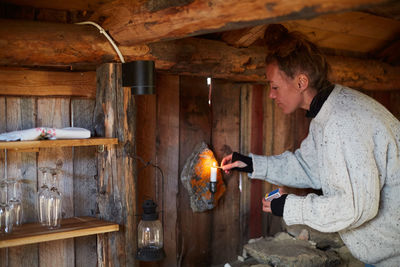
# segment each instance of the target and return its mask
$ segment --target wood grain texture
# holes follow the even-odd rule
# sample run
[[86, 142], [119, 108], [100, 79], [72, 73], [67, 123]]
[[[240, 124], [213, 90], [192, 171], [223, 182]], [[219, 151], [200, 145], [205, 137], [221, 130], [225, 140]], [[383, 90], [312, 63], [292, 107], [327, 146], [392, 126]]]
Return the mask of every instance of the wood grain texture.
[[[173, 75], [157, 75], [156, 85], [157, 91], [157, 124], [158, 128], [157, 139], [157, 164], [163, 171], [164, 179], [163, 183], [164, 188], [159, 188], [159, 192], [165, 192], [161, 196], [159, 204], [159, 208], [163, 207], [162, 219], [164, 230], [164, 249], [167, 257], [162, 261], [161, 265], [166, 267], [173, 266], [178, 266], [178, 230], [178, 214], [179, 172], [179, 130], [180, 124], [179, 117], [179, 76]], [[160, 175], [157, 171], [158, 177]]]
[[290, 30], [299, 30], [305, 34], [313, 42], [322, 47], [336, 49], [367, 53], [371, 53], [383, 48], [388, 42], [396, 40], [396, 36], [400, 27], [400, 22], [396, 20], [377, 16], [363, 12], [345, 12], [347, 13], [330, 14], [324, 15], [308, 20], [289, 21], [282, 24]]
[[[157, 202], [156, 185], [162, 180], [156, 181], [157, 169], [150, 165], [146, 166], [146, 162], [151, 162], [156, 165], [156, 139], [157, 117], [156, 113], [157, 106], [156, 99], [156, 95], [134, 95], [136, 106], [136, 152], [137, 156], [143, 159], [144, 162], [137, 160], [136, 164], [137, 168], [138, 179], [137, 183], [138, 189], [138, 210], [142, 212], [142, 205], [146, 199], [152, 199]], [[162, 210], [159, 206], [157, 210]]]
[[[96, 215], [97, 203], [96, 203], [98, 191], [97, 190], [97, 161], [95, 157], [97, 149], [94, 145], [89, 147], [73, 147], [73, 173], [74, 181], [73, 185], [74, 199], [74, 216], [88, 216], [95, 217]], [[97, 244], [96, 235], [91, 235], [74, 239], [75, 255], [75, 266], [96, 266], [97, 262]], [[95, 101], [90, 99], [71, 99], [71, 107], [73, 114], [73, 122], [74, 127], [82, 127], [92, 131], [94, 131], [93, 120], [93, 116]]]
[[[239, 172], [233, 172], [231, 176], [223, 175], [224, 182], [226, 186], [226, 191], [219, 201], [217, 206], [212, 211], [213, 220], [212, 229], [212, 264], [216, 265], [225, 263], [231, 261], [235, 261], [240, 253], [240, 235], [232, 235], [232, 233], [239, 233], [240, 229], [239, 217], [240, 203], [239, 176]], [[240, 108], [239, 110], [240, 100], [240, 86], [224, 80], [212, 79], [212, 110], [213, 114], [212, 143], [215, 156], [218, 162], [221, 162], [222, 158], [232, 153], [239, 150]]]
[[[6, 132], [6, 98], [0, 96], [0, 131], [1, 133]], [[0, 267], [8, 267], [8, 249], [6, 248], [2, 248], [4, 249], [0, 249]], [[5, 150], [0, 150], [0, 177], [4, 177], [5, 173]]]
[[222, 40], [228, 44], [232, 45], [235, 47], [248, 47], [260, 39], [263, 39], [265, 31], [267, 27], [267, 25], [258, 25], [256, 26], [232, 31], [224, 32], [222, 35]]
[[108, 148], [103, 152], [98, 154], [98, 190], [99, 194], [97, 199], [99, 212], [97, 217], [121, 224], [122, 232], [98, 236], [97, 248], [98, 254], [98, 266], [109, 266], [112, 262], [113, 266], [135, 266], [135, 254], [137, 245], [136, 220], [135, 215], [138, 214], [136, 208], [137, 193], [136, 188], [137, 175], [134, 157], [135, 153], [135, 103], [129, 88], [122, 88], [121, 73], [121, 64], [102, 64], [97, 70], [97, 85], [96, 102], [94, 114], [94, 121], [96, 133], [106, 137], [118, 137], [119, 144]]
[[[265, 86], [261, 85], [253, 85], [252, 91], [253, 95], [252, 100], [251, 123], [251, 134], [250, 151], [255, 154], [262, 155], [263, 153], [263, 144], [264, 142], [263, 137], [264, 105], [263, 101], [265, 92]], [[260, 199], [263, 197], [262, 184], [263, 182], [259, 180], [253, 179], [251, 182], [250, 192], [251, 190], [250, 205], [250, 217], [249, 226], [250, 230], [249, 235], [250, 238], [256, 238], [261, 236], [262, 230], [262, 208]]]
[[8, 0], [5, 2], [23, 6], [29, 6], [38, 8], [42, 8], [60, 10], [75, 10], [88, 11], [92, 11], [99, 7], [100, 5], [109, 1], [110, 0], [104, 0], [100, 1], [96, 0], [77, 0], [65, 2], [62, 0], [49, 1], [45, 0], [37, 0], [33, 2], [26, 0]]
[[0, 149], [4, 149], [17, 150], [17, 151], [38, 148], [58, 148], [63, 147], [86, 146], [110, 145], [119, 143], [117, 138], [90, 138], [86, 139], [71, 139], [49, 140], [27, 141], [20, 141], [10, 142], [0, 141]]
[[2, 82], [2, 87], [0, 91], [0, 94], [4, 95], [33, 96], [77, 96], [91, 98], [95, 98], [96, 89], [95, 72], [63, 72], [31, 70], [25, 69], [4, 68], [0, 68], [0, 79]]
[[[61, 172], [58, 176], [58, 182], [57, 187], [62, 196], [62, 218], [68, 218], [73, 216], [73, 176], [72, 153], [72, 148], [42, 148], [38, 156], [38, 167], [49, 167], [54, 168], [61, 165]], [[57, 128], [61, 128], [70, 126], [70, 99], [64, 98], [43, 98], [38, 99], [37, 110], [37, 125]], [[75, 261], [74, 248], [74, 243], [72, 239], [64, 240], [48, 242], [39, 244], [39, 264], [46, 266], [53, 264], [60, 266], [69, 266], [73, 265]], [[42, 184], [42, 177], [39, 176], [39, 184]]]
[[[0, 19], [1, 28], [0, 29], [0, 39], [7, 40], [0, 45], [2, 56], [1, 54], [0, 65], [17, 66], [62, 66], [67, 69], [82, 65], [91, 66], [94, 71], [96, 65], [107, 62], [119, 61], [119, 58], [109, 41], [92, 25], [82, 25], [42, 22]], [[128, 47], [124, 46], [118, 46], [126, 61], [136, 57], [143, 57], [149, 52], [148, 47], [141, 45]], [[13, 46], [15, 50], [4, 51], [3, 49], [12, 49]], [[29, 41], [29, 47], [25, 44]], [[5, 26], [9, 30], [4, 30]]]
[[[264, 106], [264, 119], [263, 123], [264, 133], [263, 153], [268, 156], [273, 154], [274, 143], [275, 121], [275, 108], [274, 102], [269, 96], [270, 89], [267, 85], [264, 90], [263, 100]], [[269, 213], [262, 212], [262, 236], [271, 236], [278, 232], [281, 228], [281, 219]], [[278, 187], [265, 181], [262, 184], [262, 194], [264, 195]]]
[[[36, 153], [17, 153], [12, 151], [8, 151], [7, 159], [8, 171], [8, 177], [13, 177], [22, 182], [21, 189], [21, 194], [23, 219], [23, 223], [32, 222], [37, 221], [36, 208], [36, 204], [37, 200], [36, 195], [37, 190]], [[32, 98], [24, 98], [8, 97], [6, 102], [7, 114], [7, 131], [26, 129], [34, 127], [36, 120], [36, 101]], [[31, 245], [8, 249], [8, 262], [9, 266], [38, 266], [38, 245], [35, 244]]]
[[[48, 229], [42, 226], [38, 223], [29, 223], [25, 224], [11, 233], [11, 234], [0, 238], [0, 248], [18, 246], [35, 243], [45, 242], [82, 236], [118, 231], [119, 227], [118, 224], [101, 220], [91, 217], [72, 217], [67, 219], [63, 219], [61, 223], [61, 227], [57, 229]], [[54, 241], [52, 244], [56, 244]]]
[[[125, 1], [117, 0], [104, 5], [94, 16], [96, 18], [105, 17], [104, 26], [119, 43], [126, 45], [151, 42], [166, 39], [175, 39], [212, 32], [219, 32], [263, 24], [274, 23], [291, 19], [311, 18], [326, 13], [332, 13], [350, 9], [356, 10], [369, 5], [383, 4], [390, 1], [384, 0], [356, 0], [352, 1], [342, 0], [335, 0], [324, 3], [320, 0], [300, 1], [273, 1], [263, 0], [259, 1], [245, 0], [240, 1], [236, 0], [214, 1], [210, 3], [199, 0], [191, 1], [178, 7], [169, 7], [161, 8], [155, 11], [151, 10], [147, 7], [147, 1], [143, 2], [141, 7], [132, 8]], [[136, 14], [140, 11], [140, 17]]]
[[[208, 89], [205, 78], [186, 76], [180, 76], [180, 108], [179, 113], [180, 117], [179, 150], [179, 169], [182, 170], [186, 160], [190, 156], [197, 144], [203, 141], [209, 144], [211, 136], [211, 124], [209, 116], [208, 97]], [[178, 201], [179, 221], [178, 233], [180, 237], [178, 248], [179, 254], [179, 265], [184, 266], [188, 265], [199, 266], [209, 266], [211, 262], [211, 240], [212, 218], [207, 212], [198, 213], [194, 213], [191, 208], [188, 194], [181, 182], [179, 185], [179, 197]]]
[[[240, 153], [247, 155], [251, 152], [251, 121], [252, 99], [253, 96], [252, 91], [252, 86], [249, 84], [241, 84], [240, 109]], [[249, 236], [250, 205], [251, 193], [251, 181], [246, 173], [239, 173], [240, 179], [241, 190], [240, 205], [240, 239], [241, 247], [248, 242]]]
[[[105, 62], [119, 61], [111, 46], [104, 37], [99, 34], [94, 27], [64, 24], [0, 20], [0, 24], [5, 26], [0, 28], [0, 65], [15, 66], [64, 66], [78, 68], [82, 66], [93, 68]], [[228, 45], [223, 42], [193, 38], [188, 38], [180, 40], [176, 40], [129, 47], [119, 47], [126, 61], [149, 59], [156, 60], [156, 69], [167, 71], [176, 74], [185, 74], [223, 78], [239, 81], [250, 81], [265, 82], [265, 57], [268, 51], [264, 47], [236, 48]], [[347, 57], [329, 56], [328, 61], [332, 68], [331, 81], [352, 87], [370, 90], [400, 90], [399, 66], [394, 66], [375, 60], [366, 60]], [[30, 42], [29, 47], [25, 45], [26, 41]], [[63, 40], [58, 40], [61, 34]]]

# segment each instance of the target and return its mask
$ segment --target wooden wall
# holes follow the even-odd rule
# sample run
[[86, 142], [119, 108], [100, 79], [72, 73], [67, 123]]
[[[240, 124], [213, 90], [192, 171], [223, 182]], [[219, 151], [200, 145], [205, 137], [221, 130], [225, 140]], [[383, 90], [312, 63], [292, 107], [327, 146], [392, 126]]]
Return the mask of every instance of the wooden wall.
[[[211, 107], [208, 103], [209, 91], [205, 77], [176, 76], [158, 73], [157, 78], [157, 95], [135, 96], [130, 102], [135, 108], [132, 114], [136, 114], [136, 132], [130, 137], [136, 148], [136, 155], [159, 166], [163, 172], [163, 180], [160, 172], [137, 161], [135, 181], [118, 180], [118, 175], [107, 180], [100, 176], [98, 164], [102, 160], [95, 147], [43, 149], [39, 152], [7, 152], [7, 172], [9, 177], [14, 176], [24, 179], [24, 222], [36, 221], [36, 192], [41, 183], [41, 176], [37, 168], [43, 166], [54, 166], [62, 163], [63, 172], [60, 185], [63, 196], [63, 216], [98, 216], [108, 203], [98, 197], [107, 193], [111, 186], [127, 191], [134, 190], [130, 196], [124, 196], [120, 191], [123, 208], [114, 219], [123, 225], [121, 235], [107, 234], [102, 240], [92, 236], [4, 249], [0, 249], [0, 266], [96, 266], [99, 259], [109, 259], [99, 265], [112, 266], [206, 266], [220, 264], [236, 259], [241, 252], [241, 246], [251, 238], [274, 233], [281, 230], [281, 219], [261, 213], [260, 200], [265, 193], [275, 187], [267, 183], [248, 180], [247, 175], [234, 172], [223, 177], [227, 190], [214, 210], [201, 213], [193, 213], [190, 207], [189, 198], [180, 181], [180, 174], [186, 159], [199, 141], [206, 141], [213, 150], [218, 161], [233, 151], [240, 151], [245, 154], [250, 152], [269, 155], [296, 149], [307, 134], [309, 121], [302, 110], [288, 116], [281, 113], [268, 97], [266, 86], [235, 83], [223, 80], [213, 79], [212, 86]], [[0, 132], [24, 129], [38, 126], [65, 127], [72, 125], [94, 130], [93, 118], [96, 100], [70, 97], [8, 97], [0, 97]], [[158, 204], [164, 227], [164, 247], [167, 257], [163, 262], [152, 264], [135, 261], [132, 250], [136, 245], [130, 240], [135, 240], [137, 220], [144, 198], [154, 198]], [[400, 119], [400, 91], [386, 92], [366, 92], [386, 106]], [[0, 151], [0, 176], [4, 177], [4, 151]], [[113, 157], [120, 158], [125, 151], [121, 150], [114, 152]], [[131, 97], [125, 90], [124, 97]], [[100, 188], [108, 188], [103, 192]]]
[[[80, 148], [63, 148], [41, 149], [40, 153], [7, 151], [7, 171], [8, 177], [16, 177], [23, 180], [23, 222], [36, 222], [36, 200], [38, 187], [42, 185], [42, 177], [37, 168], [44, 166], [55, 167], [62, 164], [62, 172], [59, 178], [59, 188], [63, 196], [62, 211], [63, 217], [82, 216], [96, 216], [97, 174], [97, 164], [95, 159], [96, 151], [94, 147], [84, 147]], [[78, 127], [92, 128], [92, 115], [95, 101], [86, 99], [33, 97], [0, 97], [0, 132], [32, 128], [38, 126], [46, 126], [58, 128], [71, 126], [71, 112], [75, 113], [73, 124]], [[84, 237], [9, 248], [0, 249], [0, 266], [75, 266], [95, 266], [97, 262], [96, 249], [96, 236]], [[4, 178], [5, 170], [4, 151], [0, 151], [0, 176]]]
[[[160, 178], [155, 170], [141, 170], [144, 166], [138, 165], [138, 189], [139, 193], [138, 206], [149, 195], [160, 198], [159, 207], [164, 199], [163, 216], [165, 235], [165, 249], [168, 256], [161, 266], [208, 266], [212, 264], [221, 264], [237, 258], [241, 253], [241, 246], [251, 238], [274, 233], [281, 230], [281, 220], [274, 216], [262, 214], [260, 200], [265, 193], [273, 188], [270, 184], [259, 181], [250, 181], [246, 175], [235, 172], [229, 175], [223, 175], [227, 190], [216, 208], [211, 211], [200, 213], [193, 213], [190, 207], [189, 196], [180, 182], [180, 173], [187, 158], [199, 142], [204, 141], [210, 145], [218, 161], [235, 150], [246, 154], [250, 152], [264, 154], [280, 153], [288, 149], [294, 150], [307, 134], [309, 120], [303, 117], [305, 113], [300, 111], [291, 116], [286, 116], [276, 109], [267, 94], [267, 88], [263, 85], [240, 84], [222, 80], [212, 79], [211, 107], [208, 103], [209, 91], [205, 77], [158, 75], [157, 96], [136, 96], [137, 104], [137, 154], [148, 161], [156, 162], [164, 171], [164, 197], [162, 197], [162, 188], [156, 183], [161, 183]], [[145, 267], [149, 264], [140, 263]]]

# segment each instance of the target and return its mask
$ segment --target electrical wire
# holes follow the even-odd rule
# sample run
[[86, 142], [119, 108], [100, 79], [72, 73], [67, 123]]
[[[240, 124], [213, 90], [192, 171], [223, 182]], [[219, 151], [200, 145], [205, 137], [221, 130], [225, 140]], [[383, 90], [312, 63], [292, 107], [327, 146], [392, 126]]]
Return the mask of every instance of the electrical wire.
[[[147, 162], [139, 156], [137, 155], [131, 155], [133, 158], [138, 160], [145, 166], [141, 168], [136, 172], [141, 173], [139, 172], [149, 166], [151, 166], [159, 170], [159, 171], [161, 175], [161, 191], [162, 197], [161, 204], [162, 204], [160, 213], [164, 214], [164, 175], [162, 170], [159, 166], [155, 164], [150, 161]], [[160, 201], [159, 200], [157, 192], [156, 194], [156, 202]], [[140, 215], [135, 215], [138, 216]], [[157, 191], [157, 189], [155, 190]]]
[[105, 36], [111, 44], [117, 53], [122, 63], [125, 63], [125, 61], [120, 51], [113, 40], [112, 39], [102, 27], [96, 23], [91, 21], [86, 21], [82, 22], [79, 22], [74, 24], [83, 25], [92, 25], [99, 29], [100, 33], [104, 35], [106, 35]]

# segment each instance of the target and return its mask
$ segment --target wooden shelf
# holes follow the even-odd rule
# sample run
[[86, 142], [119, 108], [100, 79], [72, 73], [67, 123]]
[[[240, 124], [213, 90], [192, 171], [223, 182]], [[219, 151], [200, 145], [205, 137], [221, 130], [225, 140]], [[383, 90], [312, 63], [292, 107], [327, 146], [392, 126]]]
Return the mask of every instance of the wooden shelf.
[[18, 150], [22, 151], [27, 150], [32, 150], [40, 148], [68, 147], [69, 146], [88, 146], [103, 145], [107, 145], [118, 144], [118, 138], [89, 138], [87, 139], [75, 139], [53, 140], [48, 140], [26, 141], [9, 141], [11, 142], [0, 141], [0, 149]]
[[0, 248], [10, 247], [30, 244], [42, 242], [58, 240], [77, 237], [110, 232], [119, 231], [119, 225], [111, 222], [104, 221], [90, 217], [75, 217], [62, 220], [60, 229], [49, 230], [38, 223], [33, 223], [23, 224], [21, 227], [15, 228], [11, 234], [0, 235]]

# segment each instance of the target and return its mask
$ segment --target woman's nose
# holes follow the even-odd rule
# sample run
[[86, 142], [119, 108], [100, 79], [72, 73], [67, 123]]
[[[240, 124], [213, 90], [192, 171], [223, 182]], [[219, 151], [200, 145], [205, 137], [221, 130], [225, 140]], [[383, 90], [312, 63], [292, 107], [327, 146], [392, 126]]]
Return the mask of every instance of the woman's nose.
[[274, 99], [276, 98], [276, 95], [275, 90], [271, 89], [270, 88], [269, 97], [269, 98]]

